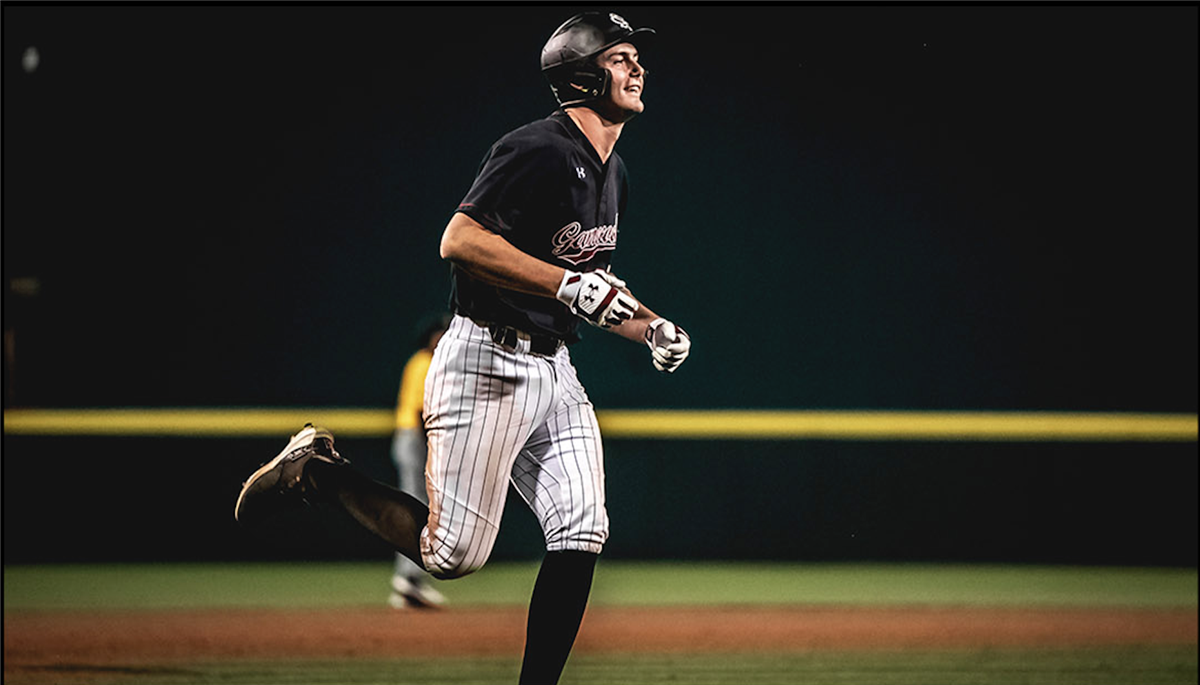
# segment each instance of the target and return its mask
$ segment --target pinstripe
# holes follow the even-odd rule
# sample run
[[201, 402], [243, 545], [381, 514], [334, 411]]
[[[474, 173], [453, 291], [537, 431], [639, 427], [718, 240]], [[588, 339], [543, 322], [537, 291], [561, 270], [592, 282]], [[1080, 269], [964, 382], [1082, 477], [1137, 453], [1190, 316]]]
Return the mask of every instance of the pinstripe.
[[442, 340], [435, 349], [425, 386], [424, 410], [428, 444], [426, 468], [426, 485], [430, 500], [429, 524], [422, 532], [421, 540], [422, 554], [426, 568], [436, 568], [439, 550], [432, 547], [428, 532], [430, 526], [435, 528], [439, 525], [443, 500], [441, 486], [444, 481], [445, 455], [445, 428], [440, 419], [443, 413], [442, 407], [446, 384], [448, 380], [447, 359], [453, 357], [450, 348], [456, 344], [461, 328], [459, 320], [452, 320]]
[[582, 500], [574, 504], [574, 510], [582, 518], [577, 527], [583, 531], [596, 531], [592, 544], [601, 544], [606, 540], [608, 528], [604, 484], [603, 447], [594, 409], [568, 358], [564, 358], [564, 375], [569, 379], [566, 383], [576, 407], [577, 417], [572, 428], [578, 435], [575, 444], [586, 448], [574, 453], [582, 481], [577, 491]]
[[[481, 503], [480, 517], [484, 525], [476, 525], [473, 529], [473, 535], [468, 544], [473, 553], [467, 561], [468, 566], [480, 566], [486, 559], [494, 543], [507, 494], [507, 483], [503, 475], [510, 468], [512, 447], [509, 438], [514, 393], [518, 384], [508, 379], [516, 377], [517, 360], [512, 360], [513, 376], [508, 376], [503, 369], [510, 355], [504, 350], [492, 350], [488, 360], [486, 393], [490, 398], [494, 393], [500, 398], [498, 402], [489, 402], [484, 412], [484, 424], [477, 433], [482, 444], [486, 435], [498, 434], [500, 425], [504, 427], [504, 437], [485, 446], [481, 444], [475, 454], [485, 456], [482, 464], [483, 476], [474, 482], [478, 489], [472, 488], [470, 501]], [[500, 414], [507, 406], [507, 411], [503, 422]]]
[[[509, 456], [513, 450], [514, 435], [513, 416], [515, 403], [513, 397], [517, 390], [518, 360], [502, 353], [492, 355], [491, 362], [499, 362], [500, 370], [490, 380], [501, 384], [501, 401], [496, 404], [496, 422], [503, 431], [497, 430], [499, 450], [488, 454], [485, 466], [485, 476], [479, 496], [482, 500], [485, 508], [483, 513], [485, 526], [476, 528], [469, 546], [474, 551], [468, 566], [482, 566], [494, 545], [507, 495], [507, 484], [503, 477], [505, 465], [511, 463]], [[488, 434], [485, 417], [484, 434]], [[516, 435], [520, 434], [520, 426], [516, 426]], [[506, 370], [511, 365], [511, 371]]]
[[[479, 372], [470, 374], [475, 386], [470, 399], [472, 408], [468, 419], [471, 423], [466, 442], [466, 451], [456, 457], [470, 466], [466, 474], [466, 494], [462, 503], [465, 510], [451, 521], [462, 522], [467, 536], [464, 542], [465, 555], [463, 562], [469, 565], [480, 543], [479, 536], [480, 529], [486, 526], [486, 519], [491, 503], [482, 496], [489, 473], [489, 459], [492, 455], [480, 454], [484, 435], [488, 433], [488, 419], [493, 403], [483, 403], [482, 420], [477, 427], [472, 419], [479, 415], [480, 398], [491, 390], [491, 369], [495, 353], [479, 343], [475, 348], [478, 354], [474, 368]], [[470, 504], [482, 505], [482, 510], [471, 511]]]
[[607, 535], [607, 517], [603, 509], [602, 451], [593, 409], [582, 390], [567, 354], [564, 350], [555, 361], [557, 386], [560, 396], [554, 412], [531, 438], [514, 469], [514, 484], [524, 500], [533, 508], [546, 534], [548, 549], [581, 549], [598, 552]]
[[576, 549], [599, 552], [607, 535], [607, 517], [604, 511], [602, 452], [593, 409], [582, 389], [564, 347], [553, 359], [528, 353], [528, 341], [519, 341], [517, 350], [494, 343], [488, 331], [462, 317], [455, 317], [434, 357], [425, 396], [430, 452], [427, 471], [431, 518], [422, 535], [422, 552], [429, 570], [440, 577], [457, 577], [484, 565], [496, 540], [510, 481], [540, 521], [548, 549]]
[[[492, 471], [497, 448], [485, 449], [484, 438], [493, 432], [491, 415], [495, 403], [482, 401], [491, 395], [497, 382], [494, 370], [497, 355], [492, 346], [480, 340], [476, 346], [478, 354], [474, 368], [476, 372], [470, 374], [475, 381], [470, 418], [480, 415], [479, 405], [482, 404], [482, 420], [478, 426], [471, 422], [467, 444], [469, 452], [458, 456], [471, 464], [466, 480], [466, 496], [463, 502], [464, 514], [452, 520], [462, 524], [468, 536], [464, 539], [462, 565], [469, 567], [478, 565], [479, 556], [490, 552], [489, 540], [494, 539], [493, 531], [498, 525], [493, 513], [497, 504], [502, 505], [506, 493], [497, 493], [499, 502], [493, 497], [490, 486], [495, 477]], [[480, 550], [481, 546], [486, 546], [487, 550]], [[499, 390], [503, 398], [503, 387]]]
[[[447, 370], [435, 412], [431, 419], [441, 424], [443, 438], [449, 437], [449, 444], [439, 451], [439, 501], [443, 506], [442, 520], [452, 522], [459, 518], [459, 498], [454, 495], [454, 488], [451, 482], [452, 470], [469, 448], [469, 434], [463, 435], [458, 428], [464, 415], [469, 416], [473, 410], [476, 395], [473, 388], [469, 392], [465, 384], [478, 382], [468, 371], [472, 352], [478, 357], [478, 351], [471, 349], [477, 346], [462, 321], [455, 319], [456, 327], [452, 344], [448, 347], [446, 356]], [[448, 565], [456, 540], [452, 535], [449, 539], [442, 537], [436, 539], [432, 551], [436, 568]], [[469, 399], [470, 405], [463, 405]], [[459, 368], [455, 370], [455, 362]]]
[[[567, 517], [577, 512], [576, 499], [581, 496], [579, 489], [579, 479], [571, 470], [579, 471], [578, 467], [571, 428], [573, 424], [571, 417], [575, 414], [574, 407], [567, 405], [554, 417], [552, 432], [561, 437], [557, 445], [558, 461], [565, 484], [565, 488], [561, 488], [558, 500], [555, 504], [562, 507], [559, 517], [564, 518], [563, 527], [569, 526], [573, 521]], [[555, 545], [560, 544], [562, 532], [560, 530], [555, 539], [549, 542]]]

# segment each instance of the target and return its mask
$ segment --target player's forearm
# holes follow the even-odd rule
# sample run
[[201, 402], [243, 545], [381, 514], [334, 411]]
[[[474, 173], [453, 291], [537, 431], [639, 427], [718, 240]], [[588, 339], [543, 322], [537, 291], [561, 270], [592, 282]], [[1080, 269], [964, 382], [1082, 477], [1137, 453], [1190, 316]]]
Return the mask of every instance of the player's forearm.
[[640, 305], [633, 317], [619, 325], [613, 327], [608, 330], [634, 342], [644, 343], [647, 326], [659, 316], [643, 304], [639, 303]]
[[456, 213], [444, 231], [441, 243], [441, 256], [463, 269], [477, 279], [489, 284], [511, 290], [548, 297], [555, 297], [564, 274], [564, 269], [531, 257], [515, 247], [501, 236], [488, 230], [464, 214]]

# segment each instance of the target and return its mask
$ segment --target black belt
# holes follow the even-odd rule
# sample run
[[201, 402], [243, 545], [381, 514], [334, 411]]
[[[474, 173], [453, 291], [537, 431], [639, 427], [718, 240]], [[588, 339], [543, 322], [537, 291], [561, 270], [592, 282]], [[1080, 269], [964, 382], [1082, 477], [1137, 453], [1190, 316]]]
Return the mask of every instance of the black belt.
[[564, 343], [561, 339], [551, 336], [532, 334], [528, 334], [510, 326], [503, 326], [496, 324], [486, 326], [491, 334], [493, 341], [500, 345], [512, 348], [516, 348], [521, 337], [528, 338], [530, 342], [530, 352], [541, 355], [552, 356], [557, 353], [558, 349]]

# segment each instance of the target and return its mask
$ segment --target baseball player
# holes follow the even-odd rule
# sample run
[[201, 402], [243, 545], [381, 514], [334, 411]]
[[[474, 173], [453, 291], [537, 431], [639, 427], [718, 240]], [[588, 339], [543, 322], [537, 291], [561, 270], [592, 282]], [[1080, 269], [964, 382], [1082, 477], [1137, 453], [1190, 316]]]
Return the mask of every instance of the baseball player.
[[510, 483], [537, 516], [547, 548], [530, 602], [521, 683], [556, 684], [570, 652], [587, 604], [596, 560], [608, 537], [602, 445], [594, 411], [568, 354], [582, 321], [648, 346], [652, 363], [660, 371], [673, 372], [691, 352], [688, 333], [642, 304], [609, 269], [628, 195], [624, 164], [613, 149], [626, 123], [643, 111], [646, 74], [638, 47], [654, 30], [634, 27], [615, 13], [582, 13], [561, 24], [542, 49], [541, 67], [559, 104], [558, 111], [502, 136], [485, 155], [473, 184], [442, 233], [441, 256], [452, 263], [451, 324], [435, 350], [425, 384], [424, 413], [429, 446], [425, 478], [430, 505], [358, 473], [334, 448], [330, 432], [306, 425], [279, 455], [250, 476], [240, 494], [234, 515], [246, 523], [290, 497], [337, 502], [358, 521], [438, 578], [459, 578], [482, 567], [493, 549]]

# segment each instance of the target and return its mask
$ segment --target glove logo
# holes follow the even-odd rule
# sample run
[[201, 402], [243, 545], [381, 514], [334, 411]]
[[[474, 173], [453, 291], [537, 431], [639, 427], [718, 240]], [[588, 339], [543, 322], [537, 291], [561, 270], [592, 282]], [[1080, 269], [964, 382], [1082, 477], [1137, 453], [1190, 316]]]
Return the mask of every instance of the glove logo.
[[594, 284], [587, 284], [588, 292], [581, 297], [581, 302], [591, 303], [595, 301], [595, 296], [599, 290], [599, 286]]

